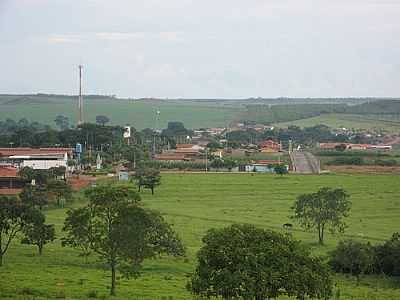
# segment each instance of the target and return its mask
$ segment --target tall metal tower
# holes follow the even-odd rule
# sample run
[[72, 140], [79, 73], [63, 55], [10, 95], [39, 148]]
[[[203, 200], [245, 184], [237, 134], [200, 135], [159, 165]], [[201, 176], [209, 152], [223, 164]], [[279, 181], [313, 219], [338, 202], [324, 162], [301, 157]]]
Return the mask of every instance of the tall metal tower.
[[79, 65], [79, 88], [78, 107], [78, 111], [79, 109], [78, 116], [78, 125], [82, 124], [84, 122], [83, 117], [83, 99], [82, 92], [83, 74], [83, 66], [81, 65]]

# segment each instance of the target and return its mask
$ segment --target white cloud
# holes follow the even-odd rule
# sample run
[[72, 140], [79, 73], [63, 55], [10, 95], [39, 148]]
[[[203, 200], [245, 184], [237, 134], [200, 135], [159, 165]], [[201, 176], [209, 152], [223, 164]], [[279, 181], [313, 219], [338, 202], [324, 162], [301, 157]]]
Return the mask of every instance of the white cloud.
[[95, 39], [101, 40], [120, 41], [134, 40], [138, 39], [142, 39], [146, 37], [146, 33], [142, 32], [122, 33], [124, 32], [98, 32], [94, 34]]
[[[99, 32], [83, 34], [55, 34], [47, 35], [45, 39], [48, 43], [54, 44], [69, 43], [77, 43], [87, 41], [122, 41], [147, 40], [151, 39], [154, 40], [159, 40], [172, 42], [183, 41], [183, 33], [179, 32], [167, 31], [165, 32]], [[40, 40], [43, 40], [43, 37], [39, 37]]]
[[48, 43], [53, 44], [60, 44], [77, 43], [81, 42], [85, 39], [84, 36], [80, 35], [49, 35], [46, 39]]

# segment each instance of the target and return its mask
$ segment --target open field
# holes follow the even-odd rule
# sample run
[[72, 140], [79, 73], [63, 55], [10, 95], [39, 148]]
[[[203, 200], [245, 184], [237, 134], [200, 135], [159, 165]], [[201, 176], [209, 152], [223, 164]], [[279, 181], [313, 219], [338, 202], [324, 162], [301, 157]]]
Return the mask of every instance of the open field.
[[322, 124], [334, 128], [342, 128], [367, 129], [384, 129], [388, 132], [392, 133], [396, 133], [400, 132], [400, 120], [392, 119], [394, 120], [383, 120], [378, 116], [374, 117], [370, 115], [366, 116], [361, 115], [339, 114], [324, 114], [319, 116], [310, 118], [287, 122], [278, 123], [274, 124], [279, 127], [286, 127], [290, 125], [295, 125], [301, 127], [309, 127]]
[[[251, 223], [261, 227], [281, 231], [283, 223], [290, 222], [290, 207], [298, 194], [315, 191], [322, 186], [342, 187], [350, 193], [353, 204], [345, 236], [327, 236], [327, 245], [323, 247], [316, 246], [316, 235], [302, 230], [296, 225], [293, 230], [294, 236], [309, 245], [315, 254], [325, 254], [334, 247], [340, 238], [350, 237], [377, 243], [389, 238], [393, 232], [400, 230], [400, 192], [399, 177], [395, 175], [362, 175], [286, 176], [282, 179], [272, 175], [250, 174], [163, 174], [162, 183], [153, 197], [148, 190], [142, 193], [144, 206], [161, 211], [183, 239], [188, 251], [188, 260], [167, 258], [146, 262], [142, 277], [136, 280], [120, 280], [117, 289], [118, 296], [110, 299], [122, 300], [129, 299], [193, 299], [184, 289], [188, 274], [193, 271], [195, 264], [195, 254], [201, 245], [201, 239], [208, 228], [225, 226], [236, 222]], [[109, 274], [94, 258], [90, 259], [90, 264], [86, 264], [83, 258], [77, 257], [77, 251], [61, 247], [59, 239], [53, 244], [45, 247], [43, 257], [37, 256], [35, 247], [14, 243], [5, 259], [5, 265], [0, 268], [0, 299], [53, 299], [62, 289], [68, 299], [88, 299], [87, 294], [91, 291], [97, 291], [99, 296], [108, 295]], [[356, 288], [354, 279], [339, 276], [335, 277], [341, 292], [341, 299], [391, 300], [400, 299], [400, 280], [391, 278], [373, 277], [364, 278], [360, 286]], [[66, 209], [56, 209], [47, 212], [48, 223], [56, 223], [59, 236]]]
[[[323, 124], [336, 128], [341, 127], [362, 129], [381, 128], [391, 132], [398, 132], [400, 128], [400, 120], [397, 101], [379, 101], [375, 104], [356, 106], [368, 100], [366, 99], [256, 99], [145, 99], [137, 100], [116, 98], [92, 95], [84, 98], [85, 106], [84, 111], [85, 121], [94, 122], [97, 115], [105, 115], [111, 119], [110, 124], [119, 125], [129, 124], [138, 129], [149, 128], [166, 128], [168, 121], [182, 121], [187, 128], [226, 126], [238, 121], [249, 120], [259, 122], [274, 123], [281, 128], [292, 124], [304, 127]], [[0, 95], [0, 121], [9, 118], [17, 120], [24, 118], [53, 126], [55, 126], [54, 119], [59, 113], [68, 117], [71, 125], [75, 125], [77, 120], [77, 98], [70, 96], [38, 94], [40, 95]], [[357, 112], [359, 106], [361, 115], [336, 113], [339, 112]], [[155, 119], [157, 109], [161, 112], [158, 123]], [[379, 115], [374, 115], [374, 110], [380, 108], [383, 112]]]
[[[84, 115], [86, 121], [94, 123], [96, 115], [106, 115], [110, 120], [110, 124], [119, 125], [129, 124], [138, 129], [151, 128], [166, 128], [169, 121], [182, 121], [187, 128], [194, 128], [220, 126], [225, 126], [231, 122], [235, 118], [238, 108], [213, 105], [209, 103], [199, 104], [194, 102], [154, 101], [106, 100], [89, 100], [85, 102]], [[55, 126], [54, 119], [58, 114], [62, 114], [68, 117], [71, 125], [76, 124], [77, 116], [77, 102], [72, 98], [61, 98], [59, 101], [42, 99], [38, 103], [13, 102], [6, 104], [0, 104], [0, 120], [4, 120], [7, 118], [18, 120], [22, 118], [26, 118], [31, 121], [35, 121], [53, 126]], [[161, 112], [157, 124], [155, 119], [157, 109]]]

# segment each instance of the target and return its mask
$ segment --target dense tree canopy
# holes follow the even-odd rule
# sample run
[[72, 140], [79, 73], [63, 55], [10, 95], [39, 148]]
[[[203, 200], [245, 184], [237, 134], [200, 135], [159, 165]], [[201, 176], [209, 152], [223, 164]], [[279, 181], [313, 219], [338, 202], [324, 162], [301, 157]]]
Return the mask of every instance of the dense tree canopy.
[[197, 255], [198, 263], [195, 271], [188, 284], [188, 289], [194, 294], [204, 298], [219, 297], [226, 299], [254, 299], [259, 300], [276, 298], [282, 295], [294, 296], [298, 299], [305, 299], [305, 297], [328, 299], [332, 290], [332, 284], [328, 268], [319, 259], [311, 257], [308, 251], [290, 236], [267, 230], [257, 228], [251, 225], [234, 225], [225, 228], [209, 230], [202, 240], [204, 244]]
[[135, 179], [137, 183], [138, 187], [138, 191], [140, 192], [142, 186], [151, 190], [152, 194], [154, 194], [154, 188], [161, 184], [161, 181], [160, 170], [155, 168], [143, 167], [141, 167], [135, 170]]
[[320, 244], [324, 244], [325, 231], [328, 227], [332, 234], [338, 231], [343, 233], [346, 226], [343, 218], [348, 216], [351, 207], [351, 203], [349, 199], [349, 195], [342, 189], [322, 188], [320, 190], [314, 193], [300, 195], [296, 200], [292, 208], [294, 212], [293, 218], [299, 221], [300, 225], [307, 229], [316, 229], [318, 233], [318, 240]]
[[88, 206], [70, 211], [65, 222], [64, 230], [68, 234], [63, 240], [63, 244], [81, 248], [95, 253], [107, 264], [111, 271], [111, 286], [110, 291], [111, 295], [115, 295], [116, 281], [116, 273], [118, 269], [125, 277], [139, 276], [139, 271], [144, 259], [153, 257], [158, 254], [163, 253], [175, 255], [184, 255], [184, 249], [179, 239], [171, 228], [158, 213], [145, 210], [139, 206], [140, 197], [132, 186], [118, 185], [103, 185], [87, 190], [85, 194], [89, 201]]
[[22, 232], [26, 227], [31, 225], [40, 220], [43, 216], [41, 212], [23, 203], [16, 198], [10, 197], [0, 196], [0, 267], [3, 263], [3, 258], [10, 246], [12, 241], [16, 238], [18, 234]]
[[357, 283], [359, 282], [360, 276], [373, 269], [374, 259], [374, 252], [373, 247], [369, 244], [363, 244], [363, 243], [351, 240], [344, 241], [340, 241], [336, 249], [330, 253], [331, 257], [329, 263], [335, 271], [343, 273], [349, 273], [357, 277]]

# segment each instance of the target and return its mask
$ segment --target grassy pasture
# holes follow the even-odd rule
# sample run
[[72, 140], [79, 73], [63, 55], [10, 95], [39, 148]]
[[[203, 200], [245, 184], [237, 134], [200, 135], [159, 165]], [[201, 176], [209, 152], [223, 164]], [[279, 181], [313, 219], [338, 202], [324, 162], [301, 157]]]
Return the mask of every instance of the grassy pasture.
[[[342, 187], [350, 193], [353, 204], [348, 228], [345, 236], [337, 236], [327, 235], [327, 244], [323, 247], [317, 246], [315, 234], [304, 231], [296, 225], [293, 230], [293, 235], [310, 246], [315, 254], [324, 255], [335, 246], [339, 239], [349, 237], [377, 243], [389, 238], [393, 232], [400, 230], [400, 192], [399, 177], [395, 175], [362, 175], [286, 176], [281, 179], [272, 175], [248, 174], [163, 174], [162, 183], [153, 197], [148, 190], [142, 193], [143, 203], [146, 207], [161, 211], [183, 239], [188, 251], [188, 259], [166, 258], [146, 261], [142, 276], [136, 280], [119, 280], [117, 289], [118, 297], [108, 298], [109, 272], [94, 258], [89, 259], [90, 263], [86, 264], [83, 258], [77, 257], [77, 251], [67, 248], [62, 248], [59, 240], [45, 248], [43, 257], [37, 256], [35, 247], [14, 243], [5, 258], [5, 265], [0, 270], [0, 299], [53, 299], [64, 294], [67, 299], [89, 299], [88, 293], [96, 291], [99, 298], [120, 300], [131, 299], [193, 299], [184, 289], [188, 274], [193, 271], [195, 264], [195, 254], [201, 245], [201, 238], [209, 228], [226, 226], [235, 222], [251, 223], [261, 227], [281, 231], [283, 223], [290, 222], [290, 207], [298, 194], [315, 191], [322, 186]], [[364, 278], [360, 286], [356, 287], [353, 279], [338, 275], [335, 279], [341, 291], [341, 299], [377, 299], [388, 300], [400, 299], [400, 280], [377, 276]], [[48, 222], [56, 224], [59, 237], [66, 209], [57, 209], [47, 211]]]
[[279, 127], [286, 127], [290, 125], [295, 125], [301, 127], [309, 127], [322, 124], [334, 128], [342, 128], [367, 129], [383, 129], [390, 133], [398, 133], [400, 130], [400, 120], [395, 119], [387, 120], [383, 119], [379, 116], [374, 116], [370, 115], [366, 116], [361, 115], [341, 114], [324, 114], [319, 116], [293, 121], [288, 122], [276, 123], [275, 125]]
[[[166, 128], [169, 121], [182, 121], [187, 128], [194, 128], [220, 126], [225, 126], [231, 122], [235, 117], [239, 109], [237, 108], [214, 105], [208, 103], [200, 104], [188, 101], [183, 102], [175, 101], [141, 101], [119, 100], [94, 100], [85, 101], [84, 114], [85, 120], [94, 123], [96, 115], [105, 115], [110, 118], [110, 124], [119, 125], [129, 124], [138, 129], [151, 128]], [[3, 104], [0, 101], [0, 120], [4, 120], [8, 118], [18, 120], [22, 118], [26, 118], [31, 121], [36, 121], [53, 126], [55, 126], [54, 119], [58, 114], [62, 114], [68, 117], [71, 125], [76, 124], [77, 118], [77, 103], [75, 99], [71, 98], [60, 97], [59, 101], [39, 98], [32, 102], [24, 99]], [[157, 109], [161, 112], [158, 123], [157, 124], [155, 119]]]

